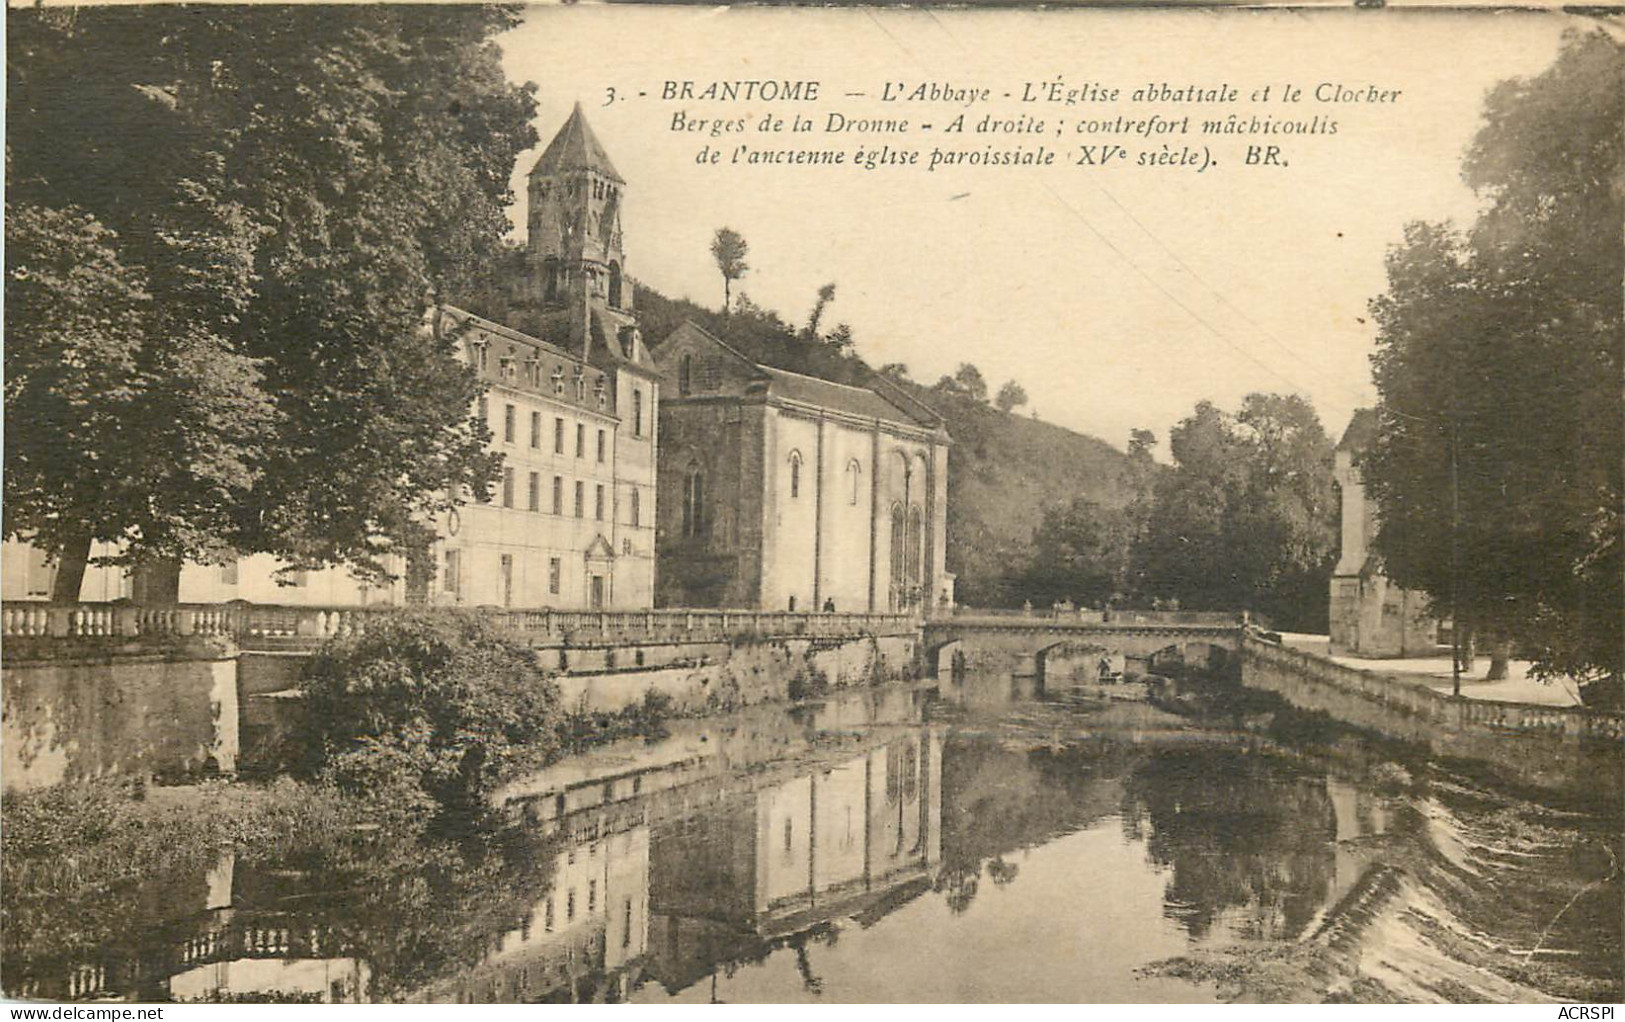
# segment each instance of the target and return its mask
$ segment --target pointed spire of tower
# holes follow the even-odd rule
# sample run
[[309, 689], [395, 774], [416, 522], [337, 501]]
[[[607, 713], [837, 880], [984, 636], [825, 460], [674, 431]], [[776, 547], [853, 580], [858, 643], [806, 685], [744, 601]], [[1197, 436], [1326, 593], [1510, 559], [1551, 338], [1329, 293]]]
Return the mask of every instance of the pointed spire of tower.
[[624, 180], [615, 169], [602, 145], [596, 137], [585, 117], [582, 106], [578, 100], [569, 117], [549, 144], [530, 172], [531, 176], [542, 175], [555, 175], [574, 171], [589, 170], [624, 185]]

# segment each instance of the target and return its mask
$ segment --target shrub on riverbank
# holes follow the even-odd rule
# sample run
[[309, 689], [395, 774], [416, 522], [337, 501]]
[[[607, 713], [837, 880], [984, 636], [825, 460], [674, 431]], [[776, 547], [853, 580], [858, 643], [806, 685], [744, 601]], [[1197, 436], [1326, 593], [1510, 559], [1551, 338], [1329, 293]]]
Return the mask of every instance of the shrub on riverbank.
[[592, 746], [630, 737], [661, 738], [670, 734], [665, 722], [674, 714], [675, 702], [669, 694], [651, 687], [645, 693], [641, 701], [614, 712], [588, 710], [583, 706], [569, 714], [560, 732], [566, 753], [576, 753]]
[[332, 779], [340, 789], [359, 793], [389, 786], [410, 800], [451, 809], [476, 807], [498, 783], [557, 758], [566, 721], [556, 686], [545, 677], [529, 648], [504, 638], [480, 615], [443, 612], [404, 612], [371, 622], [364, 634], [337, 639], [320, 649], [310, 660], [300, 682], [307, 705], [304, 766], [308, 774]]

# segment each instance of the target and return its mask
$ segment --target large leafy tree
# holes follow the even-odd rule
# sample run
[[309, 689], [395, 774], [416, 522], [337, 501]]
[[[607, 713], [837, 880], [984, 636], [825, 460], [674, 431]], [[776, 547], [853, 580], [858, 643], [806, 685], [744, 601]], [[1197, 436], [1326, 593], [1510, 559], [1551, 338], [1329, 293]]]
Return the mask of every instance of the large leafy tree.
[[1079, 497], [1068, 504], [1047, 509], [1032, 538], [1032, 560], [1021, 582], [1025, 595], [1040, 605], [1064, 599], [1096, 607], [1108, 603], [1123, 590], [1127, 570], [1131, 536], [1130, 518], [1124, 510]]
[[[6, 457], [6, 535], [33, 537], [73, 566], [93, 540], [120, 541], [130, 563], [213, 557], [225, 550], [274, 552], [296, 567], [347, 562], [362, 576], [383, 575], [383, 554], [423, 541], [428, 515], [461, 492], [485, 490], [495, 472], [484, 427], [467, 414], [480, 385], [454, 357], [451, 338], [423, 327], [430, 302], [470, 287], [507, 231], [508, 178], [515, 156], [535, 143], [532, 89], [506, 82], [492, 39], [518, 16], [506, 8], [374, 7], [286, 10], [167, 7], [8, 11]], [[58, 595], [76, 596], [78, 573], [66, 570]]]
[[1331, 474], [1332, 446], [1311, 405], [1301, 397], [1251, 393], [1234, 416], [1205, 401], [1169, 433], [1175, 468], [1156, 477], [1153, 498], [1135, 537], [1131, 570], [1141, 597], [1176, 599], [1190, 609], [1260, 611], [1285, 628], [1324, 628], [1328, 577], [1335, 548], [1335, 511]]
[[1483, 125], [1467, 153], [1462, 176], [1486, 199], [1486, 210], [1468, 230], [1414, 223], [1388, 259], [1389, 287], [1371, 306], [1381, 332], [1373, 370], [1381, 398], [1378, 435], [1361, 469], [1381, 511], [1375, 545], [1396, 582], [1429, 592], [1440, 611], [1454, 611], [1461, 625], [1513, 641], [1534, 657], [1541, 672], [1619, 678], [1622, 669], [1625, 556], [1621, 522], [1622, 428], [1619, 384], [1625, 360], [1620, 281], [1625, 272], [1620, 236], [1625, 190], [1620, 125], [1625, 116], [1625, 61], [1617, 44], [1599, 32], [1571, 35], [1554, 65], [1538, 77], [1505, 81], [1486, 97]]

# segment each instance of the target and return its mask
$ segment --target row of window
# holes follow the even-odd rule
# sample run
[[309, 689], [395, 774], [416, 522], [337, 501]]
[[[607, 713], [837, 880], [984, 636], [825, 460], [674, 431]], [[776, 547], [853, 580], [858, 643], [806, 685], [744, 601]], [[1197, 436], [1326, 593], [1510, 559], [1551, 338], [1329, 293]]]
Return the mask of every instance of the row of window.
[[[503, 472], [500, 501], [503, 508], [516, 508], [516, 473], [512, 467], [504, 467]], [[525, 511], [542, 512], [541, 474], [537, 472], [529, 472]], [[551, 514], [565, 515], [565, 479], [555, 474], [552, 478]], [[641, 525], [641, 491], [634, 487], [629, 492], [627, 524], [636, 527]], [[573, 485], [573, 512], [575, 518], [584, 518], [586, 506], [586, 483], [578, 479]], [[601, 483], [594, 486], [594, 518], [601, 521], [606, 519], [607, 499], [606, 485]]]
[[[512, 403], [505, 403], [501, 435], [503, 443], [518, 444], [518, 409]], [[562, 417], [553, 417], [553, 448], [555, 454], [565, 454], [568, 433], [566, 420]], [[541, 449], [543, 431], [543, 414], [533, 410], [529, 416], [529, 448]], [[632, 393], [633, 401], [633, 436], [643, 437], [642, 391], [634, 389]], [[578, 423], [575, 427], [574, 448], [576, 457], [586, 457], [587, 440], [586, 425]], [[599, 428], [596, 432], [596, 460], [602, 464], [607, 459], [607, 431]], [[478, 403], [479, 418], [489, 424], [489, 403], [487, 397], [481, 396]]]
[[[450, 595], [462, 592], [464, 562], [463, 551], [456, 549], [447, 549], [444, 554], [442, 590]], [[500, 554], [500, 576], [504, 590], [503, 606], [510, 605], [513, 577], [513, 554]], [[563, 563], [561, 557], [548, 557], [548, 592], [553, 595], [560, 595], [562, 588]]]
[[[846, 466], [847, 488], [850, 505], [858, 505], [860, 496], [862, 471], [861, 465], [857, 459], [851, 459]], [[799, 499], [801, 487], [801, 472], [803, 460], [799, 451], [793, 450], [789, 456], [790, 480], [789, 495], [791, 499]]]
[[[498, 357], [499, 375], [503, 380], [512, 383], [522, 375], [526, 383], [537, 388], [542, 388], [544, 376], [541, 357], [533, 353], [521, 360], [519, 348], [510, 344], [505, 355]], [[468, 350], [471, 364], [479, 370], [488, 371], [490, 363], [490, 341], [476, 340], [470, 343]], [[575, 400], [586, 403], [589, 389], [587, 369], [577, 364], [572, 375]], [[594, 377], [591, 387], [599, 410], [605, 410], [608, 404], [609, 388], [607, 377], [600, 374]], [[567, 375], [563, 364], [556, 364], [549, 378], [554, 396], [561, 398], [565, 396]]]

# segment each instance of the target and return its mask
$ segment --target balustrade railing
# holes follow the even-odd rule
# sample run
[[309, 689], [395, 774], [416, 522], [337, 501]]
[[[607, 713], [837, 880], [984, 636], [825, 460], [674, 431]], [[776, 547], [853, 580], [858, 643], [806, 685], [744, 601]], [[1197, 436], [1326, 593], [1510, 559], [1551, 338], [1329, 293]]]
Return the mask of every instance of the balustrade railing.
[[[401, 612], [397, 607], [306, 607], [247, 603], [147, 605], [120, 603], [53, 604], [36, 602], [13, 602], [0, 606], [0, 637], [11, 639], [155, 638], [190, 637], [234, 639], [238, 642], [316, 640], [360, 634], [378, 617]], [[905, 634], [919, 627], [919, 618], [909, 614], [880, 614], [691, 609], [576, 610], [479, 608], [467, 612], [488, 614], [499, 630], [518, 636], [584, 643], [667, 638], [678, 641], [756, 636], [830, 637], [859, 634]]]
[[982, 621], [995, 624], [1019, 624], [1024, 622], [1049, 625], [1105, 625], [1122, 627], [1176, 625], [1212, 627], [1237, 627], [1243, 623], [1242, 615], [1230, 612], [1140, 610], [1075, 608], [1071, 609], [1049, 607], [1021, 609], [955, 606], [932, 611], [932, 619], [971, 623]]

